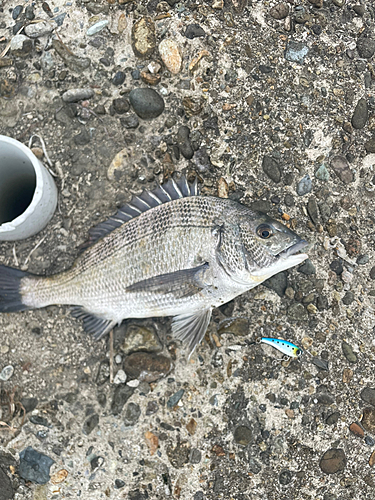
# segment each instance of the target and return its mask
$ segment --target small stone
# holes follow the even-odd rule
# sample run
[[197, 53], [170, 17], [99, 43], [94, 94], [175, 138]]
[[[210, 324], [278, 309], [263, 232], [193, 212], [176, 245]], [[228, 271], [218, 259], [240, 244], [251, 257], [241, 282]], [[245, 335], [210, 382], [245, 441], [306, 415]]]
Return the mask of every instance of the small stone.
[[159, 407], [157, 402], [155, 401], [148, 401], [146, 409], [146, 416], [148, 416], [156, 413], [157, 412]]
[[309, 50], [306, 44], [299, 42], [290, 41], [287, 45], [284, 56], [286, 60], [300, 64], [303, 64], [305, 58], [308, 54]]
[[318, 208], [316, 201], [314, 197], [310, 197], [307, 206], [307, 211], [312, 221], [315, 225], [319, 223], [319, 219]]
[[185, 392], [184, 389], [181, 389], [178, 391], [170, 397], [167, 403], [167, 407], [171, 409], [176, 406], [183, 396]]
[[157, 74], [153, 74], [145, 71], [141, 71], [140, 75], [141, 75], [142, 80], [149, 85], [157, 85], [161, 80], [161, 75]]
[[186, 27], [186, 29], [184, 35], [186, 38], [191, 39], [198, 37], [205, 37], [206, 35], [205, 31], [197, 24], [191, 24]]
[[375, 389], [367, 387], [368, 388], [363, 389], [360, 396], [362, 400], [374, 406], [375, 408]]
[[368, 108], [366, 99], [362, 98], [358, 101], [358, 102], [355, 108], [351, 121], [353, 128], [357, 129], [361, 129], [366, 125], [368, 118]]
[[99, 415], [94, 413], [95, 414], [90, 415], [86, 421], [84, 422], [82, 430], [83, 434], [88, 435], [90, 434], [99, 423]]
[[312, 189], [312, 182], [310, 177], [307, 173], [307, 175], [303, 177], [299, 183], [297, 185], [296, 191], [299, 196], [303, 196], [306, 194], [310, 193]]
[[124, 333], [124, 341], [120, 347], [121, 349], [126, 355], [136, 351], [156, 352], [160, 352], [163, 347], [158, 337], [154, 328], [150, 326], [144, 326], [133, 324], [125, 324], [116, 329], [116, 334], [118, 335]]
[[120, 489], [124, 487], [126, 483], [123, 480], [117, 479], [115, 481], [115, 489]]
[[375, 451], [373, 451], [369, 459], [369, 463], [370, 467], [373, 467], [375, 463]]
[[104, 29], [109, 23], [109, 21], [107, 20], [101, 20], [90, 26], [86, 32], [86, 35], [91, 36], [92, 36], [98, 33]]
[[220, 335], [224, 334], [229, 333], [233, 334], [237, 336], [245, 336], [249, 334], [249, 321], [244, 318], [238, 318], [234, 319], [231, 319], [227, 321], [225, 320], [221, 323], [218, 329], [218, 334]]
[[349, 383], [351, 380], [353, 376], [353, 371], [351, 369], [347, 368], [346, 367], [343, 371], [343, 374], [342, 379], [343, 383]]
[[[201, 451], [193, 447], [190, 453], [189, 460], [191, 464], [196, 464], [200, 463], [202, 455]], [[202, 498], [203, 500], [203, 495]]]
[[117, 72], [116, 72], [112, 79], [112, 81], [113, 85], [118, 86], [122, 85], [124, 83], [126, 76], [124, 72], [123, 71], [119, 71]]
[[12, 376], [14, 372], [14, 370], [13, 366], [9, 365], [5, 367], [4, 367], [1, 372], [0, 375], [0, 380], [3, 381], [8, 381]]
[[183, 98], [182, 103], [184, 108], [185, 114], [189, 117], [196, 116], [200, 114], [203, 108], [204, 102], [203, 98], [201, 97], [197, 97], [187, 96]]
[[125, 410], [124, 421], [125, 426], [130, 427], [130, 426], [134, 426], [138, 421], [141, 414], [141, 410], [139, 405], [135, 403], [131, 402], [127, 405], [127, 406]]
[[190, 136], [190, 131], [189, 127], [185, 126], [180, 126], [177, 133], [177, 137], [176, 137], [179, 149], [180, 150], [182, 155], [187, 159], [191, 159], [194, 155], [194, 151], [191, 144], [189, 136]]
[[135, 111], [138, 116], [144, 119], [150, 119], [155, 118], [161, 114], [164, 110], [165, 105], [163, 99], [154, 89], [146, 88], [136, 88], [131, 91], [129, 95], [129, 100]]
[[124, 128], [129, 129], [134, 129], [138, 127], [139, 125], [139, 121], [138, 117], [134, 114], [131, 114], [127, 116], [120, 119], [121, 124]]
[[207, 152], [207, 148], [206, 146], [202, 146], [199, 150], [195, 152], [193, 159], [193, 161], [195, 164], [197, 171], [201, 174], [202, 174], [206, 172], [210, 169], [211, 165], [211, 163], [210, 158]]
[[55, 462], [48, 456], [40, 453], [30, 446], [29, 446], [20, 453], [20, 463], [18, 473], [24, 480], [39, 484], [46, 484], [50, 479], [50, 468]]
[[56, 26], [55, 22], [42, 21], [34, 24], [30, 24], [25, 27], [24, 30], [25, 35], [33, 39], [41, 37], [48, 34], [52, 32]]
[[112, 101], [112, 105], [114, 110], [117, 114], [123, 114], [130, 110], [130, 105], [128, 100], [124, 98], [117, 98]]
[[60, 484], [64, 482], [68, 476], [68, 471], [65, 469], [61, 469], [53, 474], [51, 477], [51, 483], [57, 485], [55, 484]]
[[133, 25], [132, 32], [132, 46], [134, 53], [137, 57], [145, 58], [150, 56], [154, 50], [156, 45], [155, 26], [151, 18], [149, 17], [142, 17]]
[[315, 177], [320, 180], [326, 182], [328, 181], [330, 176], [328, 171], [325, 165], [323, 164], [316, 170], [315, 175]]
[[335, 260], [330, 263], [330, 269], [336, 273], [337, 275], [341, 275], [343, 271], [343, 266], [341, 261], [339, 260]]
[[[77, 56], [71, 53], [63, 43], [56, 39], [52, 40], [52, 45], [55, 50], [63, 60], [65, 63], [71, 70], [79, 73], [89, 67], [91, 63], [91, 59]], [[28, 26], [37, 26], [38, 24], [33, 25]]]
[[2, 468], [0, 468], [0, 488], [1, 500], [12, 500], [14, 497], [15, 492], [14, 491], [11, 480], [9, 478]]
[[84, 128], [82, 128], [80, 133], [78, 135], [74, 136], [74, 143], [79, 146], [83, 146], [88, 144], [91, 140], [91, 138], [89, 132]]
[[365, 438], [365, 442], [368, 446], [372, 446], [371, 447], [375, 445], [375, 441], [372, 437], [368, 436], [366, 436]]
[[293, 478], [293, 477], [292, 473], [288, 470], [283, 470], [279, 475], [279, 480], [280, 484], [285, 486], [286, 485], [290, 484]]
[[310, 260], [311, 259], [306, 259], [302, 265], [298, 268], [298, 272], [299, 272], [308, 276], [314, 275], [316, 274], [316, 270], [314, 265], [313, 264]]
[[124, 361], [124, 370], [130, 379], [137, 378], [138, 380], [148, 382], [148, 383], [153, 382], [167, 375], [170, 371], [172, 367], [172, 364], [170, 359], [164, 356], [160, 355], [143, 352], [136, 352], [126, 357]]
[[158, 49], [162, 59], [167, 69], [173, 74], [177, 74], [180, 72], [182, 64], [181, 50], [177, 44], [174, 40], [170, 38], [166, 38], [160, 42]]
[[[278, 273], [267, 280], [263, 282], [263, 286], [264, 286], [274, 291], [281, 297], [283, 297], [286, 289], [287, 287], [287, 272], [286, 271]], [[247, 324], [247, 329], [248, 327], [248, 322]], [[248, 329], [247, 332], [248, 334]]]
[[294, 303], [288, 308], [287, 312], [288, 318], [292, 321], [305, 321], [308, 319], [308, 315], [306, 310], [302, 304], [298, 303]]
[[284, 19], [288, 16], [289, 12], [289, 6], [284, 3], [278, 3], [270, 9], [270, 15], [275, 19], [280, 20]]
[[353, 173], [350, 169], [346, 158], [342, 156], [337, 156], [332, 159], [330, 164], [332, 168], [341, 181], [345, 183], [346, 184], [353, 182], [354, 178]]
[[89, 88], [78, 88], [76, 89], [71, 89], [64, 92], [62, 96], [62, 100], [67, 103], [70, 103], [77, 102], [90, 99], [94, 96], [94, 92], [93, 89]]
[[197, 425], [197, 423], [195, 419], [193, 418], [192, 417], [186, 426], [186, 428], [190, 435], [194, 435], [196, 431]]
[[333, 425], [337, 423], [340, 415], [338, 412], [335, 412], [333, 413], [327, 417], [326, 422], [327, 425]]
[[354, 422], [349, 426], [349, 430], [355, 435], [361, 438], [365, 437], [364, 436], [364, 432], [362, 428], [356, 423]]
[[358, 256], [357, 261], [356, 261], [358, 265], [366, 265], [369, 261], [369, 255], [366, 254]]
[[30, 5], [26, 7], [25, 11], [25, 15], [26, 19], [31, 21], [32, 20], [35, 18], [34, 7], [33, 5]]
[[365, 7], [362, 5], [354, 5], [353, 8], [354, 12], [359, 16], [362, 17], [364, 15], [365, 11]]
[[330, 449], [325, 452], [320, 461], [320, 467], [323, 472], [327, 474], [332, 474], [336, 473], [345, 469], [346, 463], [346, 457], [343, 449]]
[[369, 59], [374, 55], [375, 51], [375, 40], [369, 37], [368, 37], [366, 33], [364, 33], [357, 41], [357, 50], [361, 58]]
[[124, 384], [126, 381], [126, 373], [122, 370], [118, 370], [118, 371], [115, 376], [113, 382], [116, 385], [120, 384]]
[[178, 442], [176, 446], [173, 447], [172, 445], [168, 446], [166, 451], [168, 456], [169, 460], [173, 467], [177, 468], [181, 468], [189, 462], [190, 450], [187, 442]]
[[120, 384], [115, 388], [111, 405], [111, 411], [113, 415], [119, 415], [123, 408], [126, 403], [133, 394], [135, 389], [126, 385]]
[[22, 52], [20, 51], [26, 52], [22, 49], [24, 48], [24, 43], [26, 42], [33, 43], [31, 42], [30, 42], [29, 38], [22, 34], [18, 34], [18, 35], [13, 36], [10, 42], [10, 50], [18, 52]]
[[328, 371], [329, 369], [328, 361], [324, 359], [319, 358], [315, 356], [311, 358], [311, 362], [319, 369], [324, 371]]
[[234, 432], [234, 441], [239, 444], [245, 446], [249, 444], [252, 439], [252, 433], [250, 429], [246, 426], [241, 425], [236, 428]]
[[353, 352], [353, 348], [347, 342], [343, 341], [342, 344], [342, 350], [346, 359], [351, 363], [356, 363], [357, 361], [357, 355]]
[[375, 432], [375, 408], [364, 408], [361, 423], [364, 429], [368, 432], [374, 434]]
[[369, 139], [369, 140], [365, 142], [365, 148], [367, 153], [375, 153], [375, 136]]
[[277, 162], [271, 157], [267, 155], [265, 155], [262, 162], [262, 166], [263, 170], [268, 177], [276, 183], [280, 182], [281, 178], [281, 171], [279, 166]]

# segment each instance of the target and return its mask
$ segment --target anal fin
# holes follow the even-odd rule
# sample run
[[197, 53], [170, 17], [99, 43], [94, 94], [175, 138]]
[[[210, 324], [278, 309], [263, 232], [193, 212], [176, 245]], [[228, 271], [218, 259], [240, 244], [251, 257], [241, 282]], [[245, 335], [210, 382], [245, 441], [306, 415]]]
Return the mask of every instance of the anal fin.
[[86, 332], [92, 335], [95, 341], [97, 341], [101, 339], [113, 329], [116, 324], [116, 321], [108, 320], [98, 317], [87, 312], [82, 307], [78, 306], [72, 309], [71, 312], [72, 316], [78, 319], [83, 319], [83, 327]]
[[200, 343], [205, 334], [211, 318], [212, 310], [210, 307], [193, 313], [188, 313], [175, 316], [172, 321], [172, 331], [174, 336], [178, 339], [186, 343], [189, 353], [188, 357], [190, 357], [199, 343]]

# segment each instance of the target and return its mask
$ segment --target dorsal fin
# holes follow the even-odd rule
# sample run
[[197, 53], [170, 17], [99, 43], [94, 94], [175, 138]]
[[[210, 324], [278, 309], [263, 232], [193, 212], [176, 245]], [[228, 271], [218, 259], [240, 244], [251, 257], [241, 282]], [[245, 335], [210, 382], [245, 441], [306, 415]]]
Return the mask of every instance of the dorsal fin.
[[130, 220], [151, 209], [159, 205], [181, 198], [199, 195], [197, 177], [191, 185], [184, 175], [177, 180], [171, 179], [167, 182], [159, 186], [152, 191], [144, 191], [139, 195], [134, 195], [129, 203], [120, 208], [115, 215], [100, 223], [89, 230], [89, 240], [80, 246], [81, 252], [95, 244], [100, 239]]

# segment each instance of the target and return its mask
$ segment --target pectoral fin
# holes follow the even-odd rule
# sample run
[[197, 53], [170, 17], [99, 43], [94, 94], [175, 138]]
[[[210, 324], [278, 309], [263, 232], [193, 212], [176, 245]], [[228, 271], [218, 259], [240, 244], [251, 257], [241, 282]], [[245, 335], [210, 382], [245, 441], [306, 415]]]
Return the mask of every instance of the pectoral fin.
[[205, 287], [203, 279], [205, 271], [209, 268], [209, 263], [204, 264], [195, 268], [177, 271], [172, 273], [165, 274], [150, 278], [133, 284], [127, 287], [126, 291], [137, 293], [146, 292], [160, 294], [171, 294], [176, 298], [190, 297], [200, 292]]
[[212, 310], [210, 307], [199, 311], [192, 314], [190, 313], [179, 315], [173, 318], [172, 323], [172, 331], [174, 336], [178, 339], [186, 343], [189, 351], [189, 358], [199, 343], [200, 343], [204, 336], [210, 321]]

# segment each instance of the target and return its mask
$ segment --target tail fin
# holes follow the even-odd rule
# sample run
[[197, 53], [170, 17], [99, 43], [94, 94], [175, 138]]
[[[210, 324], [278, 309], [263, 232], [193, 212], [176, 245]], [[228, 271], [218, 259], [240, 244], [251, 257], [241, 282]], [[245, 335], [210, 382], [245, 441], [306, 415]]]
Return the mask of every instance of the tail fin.
[[14, 312], [29, 309], [29, 307], [23, 304], [20, 290], [21, 280], [30, 274], [13, 268], [0, 265], [0, 313], [7, 312]]

